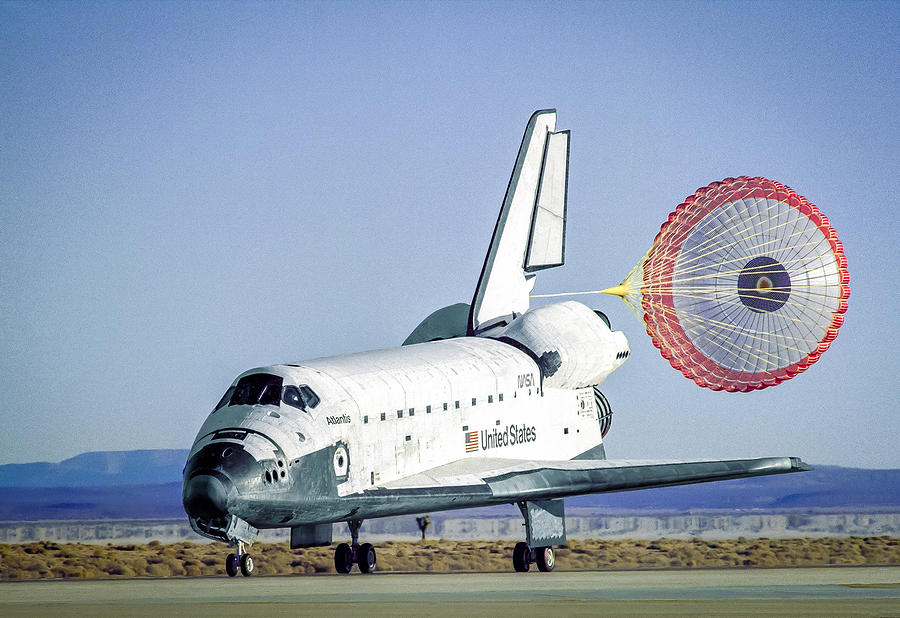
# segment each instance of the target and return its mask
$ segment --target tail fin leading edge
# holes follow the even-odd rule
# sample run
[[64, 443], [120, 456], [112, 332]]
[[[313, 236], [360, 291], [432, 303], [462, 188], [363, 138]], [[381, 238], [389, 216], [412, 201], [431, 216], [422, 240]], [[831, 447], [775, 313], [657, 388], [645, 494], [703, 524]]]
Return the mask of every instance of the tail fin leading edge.
[[529, 298], [537, 271], [562, 265], [564, 261], [566, 206], [568, 174], [569, 131], [556, 132], [556, 110], [540, 110], [529, 119], [481, 274], [469, 315], [469, 335], [479, 334], [495, 326], [504, 325], [530, 308]]

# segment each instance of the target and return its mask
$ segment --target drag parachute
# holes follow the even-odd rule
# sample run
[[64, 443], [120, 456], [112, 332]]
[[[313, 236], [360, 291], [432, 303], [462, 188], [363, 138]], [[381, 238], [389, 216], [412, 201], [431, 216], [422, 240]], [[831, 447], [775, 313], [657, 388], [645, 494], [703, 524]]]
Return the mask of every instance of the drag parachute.
[[603, 292], [619, 295], [643, 320], [654, 344], [671, 365], [699, 385], [715, 390], [746, 391], [773, 386], [804, 371], [829, 347], [843, 321], [850, 293], [847, 263], [842, 246], [827, 218], [812, 204], [785, 185], [760, 177], [727, 178], [696, 191], [671, 213], [645, 256], [620, 285]]

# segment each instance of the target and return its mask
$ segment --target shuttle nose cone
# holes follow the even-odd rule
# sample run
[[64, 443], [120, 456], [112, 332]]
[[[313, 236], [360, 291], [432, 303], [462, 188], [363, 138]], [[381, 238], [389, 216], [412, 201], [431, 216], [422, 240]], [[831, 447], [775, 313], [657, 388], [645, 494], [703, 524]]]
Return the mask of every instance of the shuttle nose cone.
[[223, 483], [215, 476], [200, 474], [192, 478], [185, 484], [183, 494], [183, 504], [186, 511], [191, 517], [215, 518], [226, 514], [227, 491]]

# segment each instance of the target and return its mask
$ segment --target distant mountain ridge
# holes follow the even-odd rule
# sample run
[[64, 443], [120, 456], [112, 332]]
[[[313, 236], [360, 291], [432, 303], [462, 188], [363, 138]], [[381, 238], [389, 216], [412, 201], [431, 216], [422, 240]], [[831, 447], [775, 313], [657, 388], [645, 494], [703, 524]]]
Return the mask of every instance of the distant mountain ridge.
[[[169, 518], [185, 517], [181, 502], [181, 474], [189, 451], [180, 449], [86, 453], [57, 463], [6, 464], [0, 467], [0, 482], [4, 498], [0, 503], [0, 521]], [[811, 472], [609, 494], [593, 494], [565, 499], [567, 509], [589, 509], [599, 513], [664, 511], [678, 513], [725, 510], [767, 512], [790, 511], [871, 512], [900, 512], [900, 469], [874, 470], [818, 465]], [[471, 517], [490, 516], [491, 510], [478, 510]]]
[[172, 483], [181, 480], [181, 474], [189, 451], [184, 448], [147, 450], [89, 452], [55, 463], [42, 462], [0, 465], [0, 487], [99, 487]]

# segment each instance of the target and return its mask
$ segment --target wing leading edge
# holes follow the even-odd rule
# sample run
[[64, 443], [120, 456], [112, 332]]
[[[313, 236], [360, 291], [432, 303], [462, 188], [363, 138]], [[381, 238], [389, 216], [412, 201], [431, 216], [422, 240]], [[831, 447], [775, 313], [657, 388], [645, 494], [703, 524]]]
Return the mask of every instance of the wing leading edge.
[[797, 457], [771, 457], [754, 459], [722, 460], [598, 460], [538, 461], [495, 459], [465, 459], [410, 476], [364, 492], [360, 497], [365, 505], [362, 509], [376, 516], [405, 514], [423, 511], [473, 507], [525, 501], [544, 500], [591, 493], [607, 493], [807, 471], [813, 469]]

